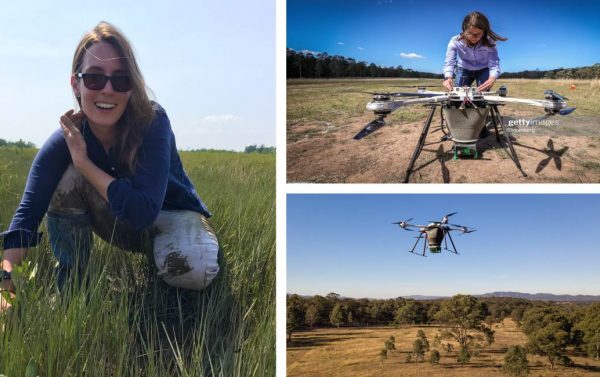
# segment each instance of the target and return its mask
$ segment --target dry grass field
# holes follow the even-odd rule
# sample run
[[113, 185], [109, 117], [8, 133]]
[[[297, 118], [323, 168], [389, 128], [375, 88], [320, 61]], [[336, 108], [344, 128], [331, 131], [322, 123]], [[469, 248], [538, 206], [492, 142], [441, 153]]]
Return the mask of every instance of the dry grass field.
[[[440, 85], [440, 80], [374, 79], [314, 80], [287, 80], [287, 182], [316, 183], [401, 183], [429, 110], [421, 106], [410, 106], [399, 109], [386, 118], [386, 126], [358, 141], [352, 138], [368, 123], [376, 117], [364, 107], [372, 97], [364, 92], [375, 91], [413, 91], [397, 87], [401, 85]], [[600, 183], [600, 80], [550, 80], [500, 79], [495, 86], [507, 85], [509, 97], [544, 99], [544, 90], [551, 89], [569, 98], [569, 106], [578, 107], [575, 112], [567, 116], [554, 116], [546, 119], [558, 121], [558, 125], [529, 127], [523, 127], [511, 133], [520, 162], [528, 176], [524, 178], [492, 133], [477, 144], [482, 156], [477, 160], [452, 160], [452, 141], [439, 141], [442, 134], [439, 130], [440, 118], [436, 112], [424, 149], [416, 163], [410, 183]], [[505, 126], [511, 120], [541, 119], [544, 115], [543, 109], [522, 105], [509, 105], [501, 108]]]
[[[294, 333], [292, 340], [287, 349], [287, 377], [300, 376], [304, 377], [319, 376], [337, 377], [358, 376], [369, 376], [380, 377], [391, 376], [414, 377], [418, 376], [427, 377], [443, 376], [448, 377], [460, 376], [483, 377], [505, 376], [501, 370], [504, 354], [510, 345], [525, 345], [526, 336], [520, 331], [512, 320], [508, 319], [502, 324], [494, 324], [495, 342], [489, 347], [482, 349], [479, 355], [472, 357], [470, 364], [462, 366], [456, 361], [457, 345], [454, 352], [448, 354], [440, 349], [441, 357], [440, 364], [433, 366], [428, 363], [429, 353], [425, 355], [425, 363], [406, 362], [406, 355], [412, 351], [412, 344], [419, 329], [424, 330], [431, 344], [440, 327], [409, 327], [395, 328], [387, 327], [331, 328]], [[528, 355], [530, 370], [529, 376], [552, 377], [568, 376], [573, 377], [598, 375], [600, 371], [600, 362], [581, 355], [569, 355], [575, 363], [574, 367], [569, 368], [557, 366], [551, 371], [546, 359], [538, 356]], [[395, 336], [396, 351], [388, 355], [387, 359], [382, 360], [379, 353], [389, 336]]]

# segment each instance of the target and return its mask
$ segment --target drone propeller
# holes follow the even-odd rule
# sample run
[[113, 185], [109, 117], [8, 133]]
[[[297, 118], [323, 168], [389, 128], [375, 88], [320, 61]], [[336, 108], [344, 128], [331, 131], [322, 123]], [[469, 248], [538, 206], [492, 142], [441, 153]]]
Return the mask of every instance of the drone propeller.
[[573, 112], [573, 111], [577, 109], [574, 107], [570, 107], [572, 108], [568, 108], [560, 110], [559, 109], [559, 114], [562, 115], [567, 115]]
[[408, 231], [413, 231], [413, 229], [410, 229], [406, 227], [409, 226], [415, 227], [414, 225], [410, 224], [407, 223], [413, 219], [411, 218], [408, 219], [403, 221], [401, 221], [392, 223], [392, 224], [396, 224], [401, 228]]
[[477, 229], [466, 226], [455, 224], [447, 224], [449, 225], [457, 228], [459, 229], [451, 229], [454, 230], [460, 230], [462, 235], [463, 234], [471, 233], [477, 230]]
[[452, 212], [454, 213], [450, 213], [446, 215], [445, 215], [441, 221], [442, 224], [448, 224], [449, 217], [450, 217], [458, 213], [459, 212]]

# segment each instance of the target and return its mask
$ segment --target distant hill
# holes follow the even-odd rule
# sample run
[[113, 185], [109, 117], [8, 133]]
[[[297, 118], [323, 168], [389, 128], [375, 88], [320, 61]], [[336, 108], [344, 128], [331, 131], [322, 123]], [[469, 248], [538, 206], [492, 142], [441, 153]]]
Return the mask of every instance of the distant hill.
[[534, 294], [515, 292], [493, 292], [480, 295], [476, 295], [479, 297], [503, 297], [518, 298], [530, 300], [535, 301], [558, 301], [577, 302], [581, 302], [600, 301], [600, 296], [588, 295], [558, 295], [546, 293], [538, 293]]
[[408, 296], [401, 296], [401, 297], [406, 299], [423, 300], [432, 300], [450, 298], [447, 296], [434, 296], [416, 295], [412, 295]]
[[[534, 294], [517, 292], [506, 292], [500, 291], [476, 295], [472, 295], [475, 297], [490, 298], [494, 297], [499, 298], [510, 298], [525, 299], [533, 301], [550, 301], [573, 302], [600, 302], [600, 295], [558, 295], [547, 293], [538, 293]], [[412, 299], [422, 301], [444, 299], [448, 299], [452, 296], [418, 295], [407, 295], [405, 296], [400, 296], [397, 298]], [[328, 297], [344, 300], [349, 299], [358, 299], [352, 297], [342, 296], [331, 292]], [[311, 295], [298, 295], [301, 297], [307, 299], [314, 297]], [[382, 299], [365, 298], [368, 300], [380, 300]], [[289, 292], [287, 296], [291, 295]]]

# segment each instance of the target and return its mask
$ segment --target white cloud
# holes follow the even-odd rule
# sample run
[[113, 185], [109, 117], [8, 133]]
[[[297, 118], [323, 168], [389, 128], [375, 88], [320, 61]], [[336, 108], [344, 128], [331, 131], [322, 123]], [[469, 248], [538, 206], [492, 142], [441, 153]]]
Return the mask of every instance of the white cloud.
[[423, 56], [415, 53], [405, 53], [403, 52], [399, 54], [402, 58], [413, 59], [425, 59]]
[[319, 52], [318, 52], [310, 50], [300, 50], [302, 51], [298, 51], [301, 53], [307, 55], [305, 54], [309, 54], [316, 55], [321, 53]]
[[363, 49], [364, 51], [364, 48], [360, 46], [358, 46], [357, 49], [362, 51]]
[[338, 45], [344, 45], [344, 42], [337, 42]]

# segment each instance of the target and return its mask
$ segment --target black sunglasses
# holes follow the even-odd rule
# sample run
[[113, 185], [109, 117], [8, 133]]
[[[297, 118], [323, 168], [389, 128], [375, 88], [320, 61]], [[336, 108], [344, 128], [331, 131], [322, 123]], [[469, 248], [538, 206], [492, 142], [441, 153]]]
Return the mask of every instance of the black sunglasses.
[[127, 92], [131, 90], [133, 85], [132, 81], [130, 76], [126, 75], [121, 75], [109, 77], [102, 74], [96, 73], [78, 73], [76, 77], [82, 78], [86, 88], [92, 90], [101, 90], [105, 87], [106, 83], [110, 80], [113, 90], [117, 92]]

